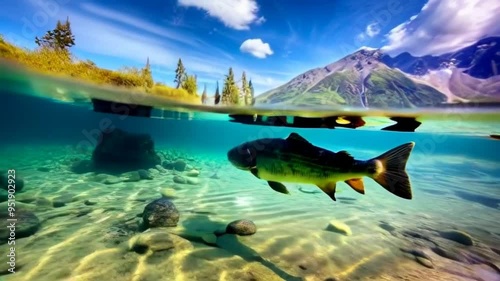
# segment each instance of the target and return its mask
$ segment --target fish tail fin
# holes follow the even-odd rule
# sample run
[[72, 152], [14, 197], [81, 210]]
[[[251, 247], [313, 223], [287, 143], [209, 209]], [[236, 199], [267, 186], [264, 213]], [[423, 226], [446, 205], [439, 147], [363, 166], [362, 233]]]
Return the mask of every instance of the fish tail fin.
[[374, 180], [388, 191], [399, 197], [406, 199], [412, 199], [412, 193], [411, 186], [408, 174], [406, 172], [406, 163], [415, 144], [413, 141], [394, 148], [386, 152], [381, 155], [370, 160], [374, 165], [374, 173], [370, 176]]

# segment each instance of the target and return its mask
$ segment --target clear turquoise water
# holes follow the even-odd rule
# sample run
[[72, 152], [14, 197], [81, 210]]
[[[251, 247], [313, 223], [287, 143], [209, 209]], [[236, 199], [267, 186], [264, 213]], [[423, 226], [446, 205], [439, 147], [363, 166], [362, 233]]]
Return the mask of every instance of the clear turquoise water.
[[[5, 236], [0, 244], [2, 260], [1, 272], [3, 280], [425, 280], [500, 280], [500, 228], [498, 224], [500, 205], [500, 142], [487, 136], [499, 133], [497, 115], [468, 115], [455, 122], [433, 116], [414, 132], [381, 131], [376, 128], [346, 129], [313, 129], [247, 125], [229, 122], [226, 114], [194, 112], [195, 120], [163, 119], [113, 115], [93, 112], [88, 103], [61, 102], [50, 98], [53, 92], [45, 92], [35, 85], [28, 91], [11, 81], [0, 94], [2, 101], [0, 115], [2, 134], [0, 141], [0, 170], [14, 169], [25, 182], [23, 190], [15, 194], [16, 209], [32, 213], [39, 218], [38, 228], [26, 237], [16, 238], [15, 274], [9, 272], [10, 265], [5, 261], [10, 250]], [[287, 183], [292, 194], [288, 196], [273, 191], [261, 180], [230, 165], [226, 157], [227, 150], [240, 143], [265, 137], [285, 138], [292, 132], [297, 132], [315, 145], [335, 151], [348, 150], [356, 159], [368, 159], [403, 143], [414, 141], [416, 145], [407, 165], [415, 197], [411, 201], [398, 198], [384, 190], [370, 179], [365, 179], [366, 195], [359, 195], [342, 182], [338, 184], [338, 202], [333, 202], [313, 185]], [[92, 150], [99, 140], [99, 129], [104, 121], [127, 132], [150, 134], [157, 150], [185, 161], [200, 173], [195, 184], [174, 183], [174, 173], [155, 172], [154, 180], [108, 184], [100, 182], [93, 173], [77, 174], [71, 172], [70, 167], [74, 158], [89, 159]], [[160, 197], [164, 188], [176, 193], [173, 201], [180, 211], [181, 220], [178, 226], [158, 233], [162, 238], [172, 234], [181, 241], [171, 248], [143, 253], [130, 250], [129, 246], [143, 230], [129, 225], [149, 202]], [[250, 236], [213, 236], [214, 231], [237, 219], [250, 219], [257, 225], [257, 233]], [[325, 230], [331, 221], [341, 222], [349, 228], [348, 235]], [[149, 249], [157, 249], [168, 242], [149, 238]], [[8, 202], [4, 196], [0, 207], [6, 211]], [[55, 204], [61, 196], [66, 196], [63, 206]], [[470, 237], [474, 245], [466, 245]], [[87, 199], [96, 205], [86, 204]]]

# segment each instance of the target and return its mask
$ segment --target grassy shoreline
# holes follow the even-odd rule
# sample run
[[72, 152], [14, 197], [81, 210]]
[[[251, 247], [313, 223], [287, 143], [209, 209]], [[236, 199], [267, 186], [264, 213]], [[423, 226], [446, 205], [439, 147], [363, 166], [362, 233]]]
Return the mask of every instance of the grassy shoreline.
[[75, 57], [70, 52], [56, 50], [45, 48], [38, 48], [34, 50], [19, 47], [7, 41], [0, 34], [0, 58], [16, 63], [35, 71], [47, 74], [77, 79], [100, 85], [109, 85], [142, 91], [155, 95], [164, 97], [188, 103], [192, 103], [201, 104], [201, 99], [199, 95], [195, 94], [190, 94], [184, 89], [170, 87], [162, 83], [152, 81], [148, 62], [144, 69], [132, 68], [124, 68], [120, 70], [111, 70], [98, 67], [95, 63], [89, 60], [82, 60]]

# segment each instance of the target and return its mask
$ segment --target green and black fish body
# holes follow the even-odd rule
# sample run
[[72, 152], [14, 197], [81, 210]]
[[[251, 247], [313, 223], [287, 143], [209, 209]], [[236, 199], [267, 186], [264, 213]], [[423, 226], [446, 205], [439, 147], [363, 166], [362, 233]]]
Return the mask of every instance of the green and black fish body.
[[237, 168], [249, 171], [258, 178], [268, 181], [270, 188], [282, 193], [289, 193], [287, 189], [281, 182], [307, 183], [316, 185], [335, 201], [336, 182], [343, 181], [359, 193], [364, 194], [363, 176], [367, 176], [372, 178], [389, 191], [402, 198], [411, 199], [411, 189], [408, 176], [405, 171], [406, 162], [413, 147], [413, 142], [399, 146], [377, 157], [366, 161], [354, 159], [347, 151], [334, 152], [314, 145], [296, 133], [292, 133], [286, 139], [272, 138], [266, 138], [248, 142], [231, 149], [228, 153], [228, 159]]

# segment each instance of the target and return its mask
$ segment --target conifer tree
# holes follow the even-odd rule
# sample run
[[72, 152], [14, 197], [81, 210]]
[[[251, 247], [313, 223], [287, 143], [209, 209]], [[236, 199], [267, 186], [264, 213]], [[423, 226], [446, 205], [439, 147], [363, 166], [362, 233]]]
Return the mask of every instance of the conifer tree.
[[186, 73], [182, 83], [182, 88], [186, 90], [189, 94], [194, 95], [198, 94], [197, 93], [197, 77], [194, 75], [188, 75]]
[[234, 74], [232, 69], [230, 66], [229, 71], [229, 72], [225, 79], [222, 94], [222, 104], [229, 105], [234, 105], [238, 104], [239, 98], [239, 90], [234, 79]]
[[253, 85], [251, 80], [249, 80], [249, 83], [250, 101], [249, 105], [254, 105], [255, 103], [254, 90]]
[[144, 82], [144, 86], [147, 88], [149, 88], [153, 87], [154, 82], [153, 80], [151, 68], [149, 58], [148, 56], [147, 61], [145, 66], [142, 70], [142, 72], [141, 74]]
[[216, 87], [216, 91], [214, 97], [214, 103], [215, 105], [219, 104], [221, 97], [220, 93], [219, 92], [219, 84], [217, 80]]
[[201, 98], [202, 104], [206, 104], [207, 100], [206, 84], [204, 84], [204, 88]]
[[177, 83], [176, 88], [179, 89], [182, 85], [186, 76], [186, 71], [181, 59], [179, 58], [177, 65], [175, 79], [174, 78], [174, 83]]
[[246, 74], [243, 70], [242, 77], [242, 84], [241, 88], [243, 97], [243, 100], [245, 105], [249, 105], [250, 103], [250, 98], [249, 100], [250, 94], [250, 90], [248, 82], [247, 81]]
[[53, 50], [62, 51], [68, 51], [70, 47], [75, 46], [75, 38], [72, 33], [71, 26], [68, 16], [64, 24], [59, 20], [56, 25], [55, 29], [47, 31], [47, 33], [41, 38], [35, 37], [35, 43], [39, 46], [43, 48], [48, 48]]

